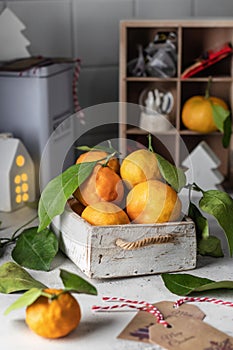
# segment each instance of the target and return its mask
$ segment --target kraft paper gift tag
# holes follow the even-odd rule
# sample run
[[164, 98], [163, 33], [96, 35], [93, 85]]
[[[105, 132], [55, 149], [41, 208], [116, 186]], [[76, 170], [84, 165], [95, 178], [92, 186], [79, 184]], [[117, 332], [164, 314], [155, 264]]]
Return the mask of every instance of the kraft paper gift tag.
[[161, 346], [165, 349], [170, 350], [233, 350], [233, 338], [213, 327], [197, 318], [193, 318], [185, 316], [173, 316], [166, 319], [166, 321], [172, 326], [169, 328], [157, 323], [149, 328], [149, 334], [150, 342]]
[[[139, 311], [137, 314], [125, 328], [118, 336], [117, 338], [149, 343], [149, 327], [153, 326], [157, 321], [155, 316], [145, 311]], [[165, 319], [172, 316], [177, 316], [177, 317], [181, 316], [192, 317], [200, 320], [204, 319], [205, 315], [197, 306], [193, 305], [183, 304], [178, 308], [174, 308], [174, 302], [168, 301], [164, 301], [153, 304], [163, 315]]]

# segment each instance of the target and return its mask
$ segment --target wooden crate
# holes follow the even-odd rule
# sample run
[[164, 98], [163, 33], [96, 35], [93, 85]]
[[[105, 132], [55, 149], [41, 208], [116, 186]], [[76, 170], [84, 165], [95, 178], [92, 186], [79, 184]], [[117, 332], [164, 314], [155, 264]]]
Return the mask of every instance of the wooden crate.
[[196, 267], [196, 237], [195, 226], [192, 220], [187, 218], [180, 222], [174, 222], [163, 224], [136, 224], [104, 226], [93, 226], [88, 223], [68, 207], [66, 207], [64, 213], [53, 221], [52, 228], [60, 237], [60, 249], [90, 278], [112, 278], [154, 274], [187, 270], [192, 269]]

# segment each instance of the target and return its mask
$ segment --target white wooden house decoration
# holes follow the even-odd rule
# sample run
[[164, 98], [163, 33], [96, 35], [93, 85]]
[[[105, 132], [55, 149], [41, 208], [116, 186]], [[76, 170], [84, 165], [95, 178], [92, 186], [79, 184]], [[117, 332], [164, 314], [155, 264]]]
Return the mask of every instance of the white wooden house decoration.
[[22, 142], [18, 139], [12, 137], [8, 137], [4, 134], [0, 134], [0, 211], [8, 212], [20, 208], [27, 202], [33, 202], [35, 199], [35, 171], [33, 162], [28, 152]]
[[22, 58], [29, 57], [31, 56], [27, 48], [30, 44], [30, 42], [22, 33], [26, 28], [23, 22], [7, 7], [0, 13], [0, 61], [7, 61]]
[[187, 182], [192, 183], [194, 182], [204, 190], [217, 189], [222, 190], [221, 184], [224, 179], [224, 177], [217, 168], [219, 167], [221, 163], [219, 159], [213, 151], [208, 145], [205, 141], [201, 141], [197, 146], [190, 154], [182, 163], [182, 167], [188, 168], [186, 172]]

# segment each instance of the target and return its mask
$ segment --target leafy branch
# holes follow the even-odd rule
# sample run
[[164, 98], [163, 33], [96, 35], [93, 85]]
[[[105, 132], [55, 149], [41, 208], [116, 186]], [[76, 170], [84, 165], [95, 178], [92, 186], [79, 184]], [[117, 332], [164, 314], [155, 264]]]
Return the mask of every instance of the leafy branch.
[[[10, 312], [16, 309], [29, 306], [41, 296], [44, 296], [52, 300], [58, 297], [59, 295], [47, 293], [45, 289], [48, 288], [43, 284], [39, 281], [35, 280], [27, 271], [13, 262], [8, 262], [0, 266], [0, 292], [7, 294], [15, 292], [19, 292], [26, 291], [12, 304], [7, 308], [4, 314], [6, 315]], [[66, 270], [60, 269], [60, 277], [65, 288], [61, 290], [61, 294], [68, 292], [88, 294], [93, 295], [97, 295], [97, 289], [91, 284], [81, 277], [77, 275]]]
[[4, 254], [6, 247], [10, 245], [15, 244], [15, 246], [12, 250], [11, 254], [14, 261], [22, 266], [37, 270], [41, 270], [48, 271], [50, 270], [51, 263], [58, 251], [58, 240], [54, 233], [47, 228], [38, 233], [38, 227], [36, 226], [21, 230], [26, 226], [33, 222], [39, 216], [36, 216], [21, 226], [14, 232], [10, 238], [0, 238], [0, 250], [1, 256]]
[[21, 226], [14, 232], [10, 238], [8, 237], [4, 237], [0, 238], [0, 258], [3, 255], [7, 246], [12, 244], [16, 242], [18, 239], [20, 235], [20, 231], [26, 226], [33, 222], [38, 216], [34, 217], [30, 220]]

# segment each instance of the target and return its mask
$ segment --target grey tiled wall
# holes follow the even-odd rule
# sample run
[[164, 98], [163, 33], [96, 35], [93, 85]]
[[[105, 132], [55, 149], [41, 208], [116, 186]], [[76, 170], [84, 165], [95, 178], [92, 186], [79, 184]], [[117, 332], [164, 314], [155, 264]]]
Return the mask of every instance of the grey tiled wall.
[[214, 0], [192, 0], [194, 1], [193, 8], [193, 15], [195, 16], [202, 17], [202, 16], [206, 17], [227, 16], [232, 17], [233, 15], [233, 2], [230, 0], [212, 1]]
[[135, 0], [136, 13], [135, 14], [137, 18], [152, 19], [174, 19], [187, 17], [192, 16], [192, 0]]
[[0, 2], [0, 11], [6, 3], [25, 24], [26, 28], [24, 35], [32, 42], [29, 48], [31, 55], [37, 55], [67, 57], [79, 57], [82, 61], [81, 75], [78, 87], [80, 103], [83, 108], [105, 102], [118, 101], [118, 92], [119, 20], [124, 19], [179, 19], [193, 17], [233, 17], [233, 0], [228, 0], [111, 0], [9, 0]]

